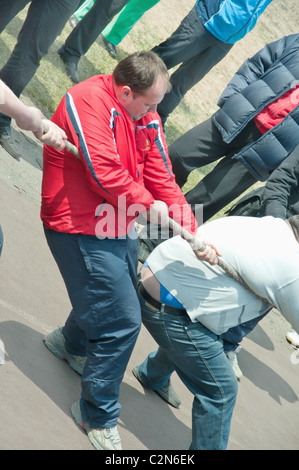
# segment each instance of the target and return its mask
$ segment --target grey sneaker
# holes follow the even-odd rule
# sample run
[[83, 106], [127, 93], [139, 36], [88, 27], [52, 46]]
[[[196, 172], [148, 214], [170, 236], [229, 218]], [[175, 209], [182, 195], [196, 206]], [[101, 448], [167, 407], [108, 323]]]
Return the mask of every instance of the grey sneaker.
[[[177, 394], [176, 393], [169, 379], [169, 382], [164, 386], [160, 388], [153, 390], [155, 392], [164, 400], [169, 404], [175, 408], [179, 408], [181, 401]], [[141, 375], [138, 370], [138, 366], [136, 366], [132, 371], [133, 374], [142, 385], [146, 388], [148, 388], [142, 380]]]
[[121, 441], [118, 431], [117, 426], [110, 428], [90, 428], [87, 422], [83, 422], [80, 407], [79, 401], [72, 405], [71, 409], [71, 413], [73, 417], [76, 422], [87, 434], [90, 441], [97, 450], [122, 450]]
[[43, 338], [44, 343], [47, 348], [57, 357], [62, 360], [65, 360], [70, 366], [70, 367], [80, 375], [82, 375], [85, 365], [86, 361], [86, 357], [72, 354], [67, 351], [64, 337], [62, 333], [61, 328], [58, 328]]

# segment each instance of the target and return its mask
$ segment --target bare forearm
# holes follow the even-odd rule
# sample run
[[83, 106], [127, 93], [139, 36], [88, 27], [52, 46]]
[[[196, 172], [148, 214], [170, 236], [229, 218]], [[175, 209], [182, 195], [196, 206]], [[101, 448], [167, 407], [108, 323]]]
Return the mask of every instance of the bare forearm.
[[[65, 132], [53, 123], [45, 120], [41, 111], [34, 107], [27, 106], [6, 86], [4, 82], [0, 80], [0, 111], [14, 119], [19, 128], [33, 132], [36, 137], [44, 144], [53, 146], [60, 150], [64, 149], [64, 141], [66, 138]], [[47, 125], [45, 130], [45, 121]]]
[[0, 103], [0, 108], [1, 112], [9, 116], [15, 120], [17, 124], [21, 129], [28, 130], [35, 132], [39, 131], [42, 127], [42, 120], [43, 116], [41, 112], [37, 108], [28, 107], [21, 102], [14, 94], [5, 84], [4, 82], [0, 81], [0, 94], [1, 98]]

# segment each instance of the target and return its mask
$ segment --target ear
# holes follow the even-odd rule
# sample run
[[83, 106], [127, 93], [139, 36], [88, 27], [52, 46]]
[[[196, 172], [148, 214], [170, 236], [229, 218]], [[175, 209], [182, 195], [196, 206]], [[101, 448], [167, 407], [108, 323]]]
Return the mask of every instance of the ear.
[[122, 101], [125, 103], [126, 103], [131, 99], [133, 94], [131, 88], [128, 86], [123, 86], [121, 89], [121, 93], [120, 91]]

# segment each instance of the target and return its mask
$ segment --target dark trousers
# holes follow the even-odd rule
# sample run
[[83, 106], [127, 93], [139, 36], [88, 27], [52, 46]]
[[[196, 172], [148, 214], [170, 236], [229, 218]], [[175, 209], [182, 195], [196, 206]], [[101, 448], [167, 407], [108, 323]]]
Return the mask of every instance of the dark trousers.
[[232, 44], [226, 44], [220, 41], [204, 28], [201, 21], [198, 16], [194, 7], [190, 12], [183, 20], [177, 29], [170, 37], [160, 44], [151, 50], [156, 53], [162, 58], [168, 69], [169, 69], [181, 63], [180, 67], [172, 74], [170, 79], [172, 86], [171, 92], [167, 94], [158, 106], [158, 111], [164, 124], [168, 116], [176, 107], [187, 92], [197, 83], [219, 62], [223, 59], [232, 47]]
[[[0, 77], [16, 95], [18, 98], [35, 73], [43, 56], [47, 54], [51, 45], [62, 30], [71, 15], [76, 9], [79, 4], [79, 0], [33, 0], [29, 2], [26, 0], [0, 0], [0, 32], [2, 32], [10, 21], [30, 2], [30, 6], [27, 15], [17, 39], [17, 42], [8, 60], [0, 72]], [[9, 126], [11, 119], [0, 113], [0, 127]]]
[[207, 173], [197, 185], [185, 195], [187, 201], [191, 206], [194, 213], [197, 205], [203, 204], [203, 222], [205, 222], [253, 185], [257, 180], [242, 163], [232, 157], [245, 147], [262, 136], [252, 120], [232, 142], [228, 144], [224, 142], [220, 133], [213, 122], [212, 118], [209, 119], [191, 129], [173, 143], [169, 148], [169, 154], [171, 159], [176, 180], [181, 187], [185, 184], [191, 171], [220, 160], [213, 169]]
[[67, 39], [63, 47], [63, 56], [71, 56], [71, 58], [74, 62], [78, 62], [81, 56], [85, 54], [93, 43], [94, 43], [101, 32], [116, 14], [127, 4], [129, 0], [97, 0], [92, 7], [73, 30]]
[[234, 351], [242, 341], [248, 334], [252, 332], [259, 322], [268, 314], [270, 310], [262, 315], [237, 326], [229, 329], [228, 331], [221, 335], [221, 339], [222, 339], [225, 352]]

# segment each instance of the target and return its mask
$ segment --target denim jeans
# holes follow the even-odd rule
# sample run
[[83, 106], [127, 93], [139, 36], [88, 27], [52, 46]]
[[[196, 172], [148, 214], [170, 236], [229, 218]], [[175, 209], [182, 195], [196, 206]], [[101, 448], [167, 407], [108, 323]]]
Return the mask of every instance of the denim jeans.
[[154, 390], [163, 386], [167, 383], [174, 370], [194, 396], [192, 412], [192, 440], [190, 450], [226, 450], [230, 430], [230, 426], [238, 389], [237, 380], [229, 362], [225, 355], [221, 338], [210, 331], [198, 322], [192, 323], [186, 315], [172, 315], [159, 311], [154, 310], [148, 307], [142, 297], [138, 295], [141, 306], [142, 318], [143, 323], [158, 344], [158, 350], [150, 354], [138, 368], [145, 386]]
[[140, 306], [136, 295], [137, 273], [137, 240], [129, 237], [125, 239], [105, 239], [101, 240], [94, 236], [75, 234], [61, 233], [45, 229], [46, 239], [64, 280], [72, 306], [72, 310], [62, 330], [68, 351], [74, 355], [88, 356], [82, 377], [81, 409], [83, 421], [88, 421], [91, 427], [112, 427], [116, 425], [121, 406], [118, 402], [119, 388], [128, 362], [140, 330], [141, 324]]

